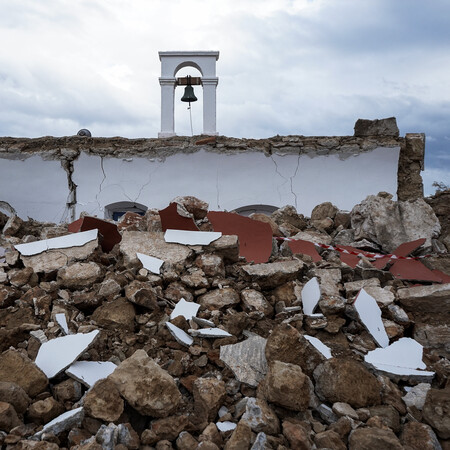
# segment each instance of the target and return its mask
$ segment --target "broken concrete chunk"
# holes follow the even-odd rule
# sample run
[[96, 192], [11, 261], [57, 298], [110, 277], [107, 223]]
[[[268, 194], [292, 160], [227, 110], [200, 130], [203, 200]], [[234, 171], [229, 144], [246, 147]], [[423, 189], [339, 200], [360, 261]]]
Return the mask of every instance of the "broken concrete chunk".
[[361, 363], [352, 359], [332, 358], [327, 360], [314, 370], [315, 388], [316, 393], [321, 400], [325, 400], [331, 403], [340, 402], [348, 403], [354, 408], [360, 408], [375, 405], [381, 403], [381, 384], [373, 374]]
[[423, 417], [425, 422], [432, 426], [439, 438], [443, 440], [450, 439], [450, 417], [448, 413], [448, 409], [450, 402], [450, 388], [448, 385], [443, 389], [437, 389], [433, 388], [429, 390], [426, 399], [423, 409]]
[[161, 267], [164, 263], [164, 261], [158, 258], [140, 253], [136, 253], [136, 256], [142, 264], [144, 268], [155, 274], [160, 274], [160, 271]]
[[232, 335], [226, 331], [219, 328], [205, 328], [196, 330], [192, 329], [188, 329], [189, 333], [193, 336], [209, 338], [214, 338], [231, 337]]
[[90, 256], [98, 247], [98, 239], [94, 239], [83, 245], [74, 247], [52, 249], [35, 255], [28, 256], [22, 255], [21, 258], [25, 267], [32, 268], [34, 272], [39, 273], [43, 272], [46, 273], [59, 269], [74, 261], [84, 260]]
[[180, 343], [181, 345], [188, 346], [188, 347], [193, 344], [193, 338], [191, 337], [181, 329], [177, 327], [169, 322], [166, 322], [166, 325], [169, 330], [174, 337], [176, 341]]
[[42, 430], [35, 434], [35, 437], [40, 437], [44, 433], [51, 433], [57, 435], [61, 433], [66, 430], [76, 427], [80, 425], [84, 417], [84, 413], [83, 406], [75, 409], [68, 411], [62, 414], [45, 425]]
[[246, 410], [241, 420], [249, 425], [252, 430], [257, 433], [262, 432], [271, 435], [277, 435], [280, 431], [280, 425], [278, 417], [273, 410], [263, 399], [255, 398], [249, 398], [246, 404]]
[[112, 362], [106, 361], [107, 362], [95, 361], [77, 361], [69, 366], [66, 370], [65, 373], [71, 377], [87, 386], [88, 388], [92, 386], [98, 381], [107, 377], [116, 369], [117, 365]]
[[220, 346], [220, 358], [233, 372], [238, 380], [251, 386], [256, 388], [267, 372], [267, 363], [265, 353], [265, 349], [267, 340], [257, 335], [253, 335], [244, 341], [237, 344]]
[[263, 390], [265, 398], [270, 402], [293, 411], [304, 411], [308, 408], [310, 401], [311, 390], [309, 377], [304, 374], [300, 366], [294, 364], [286, 363], [279, 361], [272, 361], [269, 365], [268, 373], [264, 381]]
[[[450, 360], [450, 329], [447, 322], [444, 320], [443, 324], [438, 324], [416, 323], [414, 327], [413, 338], [421, 344], [431, 353], [445, 358]], [[442, 316], [443, 319], [446, 316]]]
[[226, 390], [224, 381], [211, 377], [206, 378], [204, 377], [200, 377], [195, 380], [193, 384], [194, 410], [196, 415], [202, 420], [208, 422], [212, 422], [215, 418], [226, 397]]
[[208, 210], [209, 204], [206, 202], [193, 196], [178, 196], [171, 201], [171, 203], [176, 203], [184, 208], [188, 213], [192, 215], [195, 220], [200, 220], [206, 217]]
[[182, 297], [179, 302], [175, 306], [175, 307], [170, 316], [170, 319], [174, 319], [176, 317], [181, 315], [187, 320], [189, 320], [196, 316], [197, 312], [201, 305], [193, 302], [188, 302]]
[[450, 283], [444, 284], [437, 284], [425, 286], [414, 286], [412, 287], [399, 289], [397, 293], [400, 302], [404, 309], [420, 316], [420, 315], [425, 313], [446, 314], [450, 314]]
[[245, 278], [249, 281], [256, 282], [264, 289], [274, 288], [288, 282], [296, 279], [305, 265], [300, 260], [288, 260], [286, 261], [281, 261], [272, 263], [249, 265], [242, 266], [242, 270]]
[[41, 330], [37, 330], [33, 331], [30, 331], [30, 335], [32, 336], [42, 344], [43, 343], [48, 342], [48, 339], [44, 332]]
[[376, 300], [363, 289], [362, 288], [354, 302], [354, 306], [363, 324], [371, 334], [374, 339], [380, 347], [387, 347], [389, 344], [389, 339], [385, 330], [381, 317], [381, 311], [377, 304]]
[[48, 379], [42, 370], [24, 354], [14, 349], [10, 349], [0, 354], [0, 381], [11, 382], [18, 385], [32, 398], [44, 391], [48, 384]]
[[242, 290], [240, 294], [244, 308], [244, 310], [249, 312], [254, 311], [258, 311], [262, 313], [267, 316], [271, 316], [273, 313], [273, 308], [261, 292], [253, 289], [245, 288], [247, 289]]
[[169, 229], [165, 231], [164, 237], [165, 241], [169, 243], [176, 243], [186, 245], [208, 245], [212, 242], [218, 239], [222, 236], [222, 232], [211, 232], [195, 231], [177, 230]]
[[124, 401], [121, 397], [119, 392], [113, 381], [108, 378], [104, 378], [95, 383], [92, 387], [86, 394], [83, 404], [87, 415], [94, 418], [110, 422], [111, 421], [117, 421], [123, 412], [124, 408]]
[[313, 314], [316, 307], [319, 301], [321, 296], [319, 284], [316, 277], [314, 277], [307, 282], [303, 288], [301, 294], [304, 314], [309, 315]]
[[355, 124], [354, 129], [354, 136], [362, 137], [363, 136], [399, 136], [399, 130], [394, 116], [389, 118], [371, 120], [367, 119], [358, 119]]
[[330, 348], [324, 344], [317, 338], [312, 336], [306, 335], [302, 336], [315, 347], [324, 357], [328, 359], [332, 358], [332, 356]]
[[365, 238], [380, 245], [385, 252], [390, 253], [394, 252], [401, 244], [422, 238], [426, 238], [425, 247], [431, 247], [431, 239], [437, 237], [440, 232], [440, 223], [432, 209], [422, 198], [412, 201], [396, 201], [380, 196], [370, 195], [362, 202], [354, 207], [351, 212], [351, 221], [352, 227], [355, 231], [355, 239], [360, 240]]
[[125, 231], [122, 236], [122, 240], [120, 244], [120, 251], [124, 256], [125, 264], [138, 264], [139, 260], [135, 254], [140, 253], [164, 260], [167, 263], [184, 265], [185, 261], [194, 253], [189, 247], [180, 244], [168, 243], [165, 241], [162, 233], [156, 233], [133, 231]]
[[36, 365], [42, 370], [49, 379], [55, 376], [66, 368], [83, 353], [98, 335], [99, 331], [96, 330], [86, 334], [77, 333], [79, 334], [65, 336], [53, 339], [41, 345], [35, 361]]
[[405, 404], [409, 407], [415, 406], [414, 407], [421, 411], [423, 409], [428, 391], [431, 389], [431, 384], [427, 383], [420, 383], [413, 387], [405, 387], [405, 390], [407, 390], [407, 394], [404, 396], [402, 398]]
[[231, 288], [218, 289], [212, 290], [203, 295], [198, 298], [198, 301], [202, 307], [211, 310], [217, 310], [226, 307], [235, 305], [240, 302], [240, 298], [238, 293], [235, 289]]
[[14, 428], [24, 424], [20, 420], [14, 407], [10, 403], [6, 402], [0, 400], [0, 430], [5, 431], [8, 433]]
[[132, 356], [123, 361], [109, 377], [114, 381], [124, 399], [135, 409], [141, 414], [156, 417], [167, 417], [177, 408], [181, 400], [181, 395], [173, 378], [142, 350], [137, 350]]
[[418, 377], [421, 379], [432, 379], [435, 373], [417, 369], [426, 369], [426, 365], [422, 362], [423, 352], [423, 346], [413, 339], [409, 338], [402, 338], [385, 348], [376, 349], [369, 352], [365, 357], [365, 361], [373, 366], [378, 370], [394, 375], [410, 377]]
[[71, 289], [82, 289], [86, 286], [91, 285], [99, 280], [102, 274], [101, 266], [94, 262], [78, 262], [71, 265], [63, 267], [59, 269], [57, 278], [61, 286]]

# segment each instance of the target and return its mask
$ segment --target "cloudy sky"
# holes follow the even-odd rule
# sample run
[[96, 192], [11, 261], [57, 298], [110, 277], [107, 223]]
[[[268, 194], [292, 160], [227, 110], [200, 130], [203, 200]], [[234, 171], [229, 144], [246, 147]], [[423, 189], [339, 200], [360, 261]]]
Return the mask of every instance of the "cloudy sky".
[[[96, 136], [155, 137], [160, 129], [160, 62], [158, 56], [160, 50], [219, 50], [217, 122], [218, 133], [228, 136], [262, 138], [278, 134], [327, 135], [351, 135], [357, 118], [373, 119], [395, 116], [401, 133], [426, 132], [426, 169], [423, 174], [427, 194], [433, 193], [432, 182], [437, 180], [450, 186], [450, 0], [69, 0], [0, 0], [0, 136], [36, 137], [74, 135], [81, 128], [88, 128]], [[178, 134], [191, 135], [187, 105], [176, 100], [176, 130]], [[201, 101], [192, 105], [193, 134], [202, 132]], [[197, 75], [196, 70], [184, 70], [179, 75]], [[179, 87], [176, 95], [179, 100], [183, 92]]]

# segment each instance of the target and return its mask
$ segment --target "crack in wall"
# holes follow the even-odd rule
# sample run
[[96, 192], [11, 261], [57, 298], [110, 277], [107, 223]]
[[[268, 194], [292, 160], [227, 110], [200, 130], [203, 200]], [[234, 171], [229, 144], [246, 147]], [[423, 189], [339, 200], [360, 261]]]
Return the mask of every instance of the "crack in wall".
[[61, 165], [67, 175], [67, 180], [69, 192], [67, 197], [66, 206], [60, 221], [61, 223], [68, 215], [70, 222], [73, 222], [75, 219], [77, 199], [77, 186], [72, 178], [74, 171], [74, 167], [73, 160], [62, 160]]
[[275, 155], [270, 155], [270, 159], [271, 159], [275, 166], [275, 171], [281, 178], [285, 180], [285, 182], [280, 185], [277, 185], [277, 190], [280, 202], [281, 202], [282, 198], [281, 192], [280, 189], [283, 186], [287, 183], [288, 183], [289, 179], [285, 177], [280, 173], [278, 169], [278, 165], [276, 161], [275, 161], [273, 157]]
[[105, 172], [103, 162], [104, 164], [104, 158], [102, 155], [100, 158], [100, 164], [101, 170], [103, 174], [103, 178], [99, 186], [99, 190], [95, 197], [96, 203], [97, 201], [99, 211], [103, 211], [103, 208], [102, 208], [98, 198], [101, 193], [103, 189], [102, 187], [104, 182], [105, 182], [106, 178], [107, 177]]
[[143, 185], [141, 187], [134, 201], [135, 204], [137, 202], [139, 198], [142, 193], [142, 192], [145, 188], [146, 187], [151, 183], [151, 179], [153, 174], [156, 170], [156, 168], [153, 172], [149, 173], [148, 181]]
[[297, 194], [294, 192], [293, 187], [293, 180], [296, 176], [299, 168], [300, 162], [300, 155], [299, 153], [297, 160], [297, 165], [294, 173], [293, 176], [290, 177], [290, 190], [294, 197], [295, 206], [296, 210], [298, 208], [297, 199]]

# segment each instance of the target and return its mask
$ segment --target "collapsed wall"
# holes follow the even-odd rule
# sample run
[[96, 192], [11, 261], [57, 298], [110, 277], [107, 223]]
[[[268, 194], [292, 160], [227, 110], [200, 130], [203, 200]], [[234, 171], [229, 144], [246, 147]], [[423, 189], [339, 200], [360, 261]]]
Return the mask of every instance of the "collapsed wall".
[[347, 214], [328, 202], [315, 207], [309, 220], [287, 205], [269, 216], [246, 218], [236, 214], [210, 211], [206, 202], [186, 196], [161, 211], [148, 211], [144, 217], [128, 212], [118, 225], [87, 216], [70, 225], [41, 224], [0, 215], [0, 226], [6, 220], [0, 239], [0, 442], [8, 450], [33, 448], [86, 450], [91, 449], [258, 449], [273, 450], [330, 448], [342, 450], [374, 449], [447, 448], [450, 441], [450, 424], [448, 420], [450, 359], [448, 328], [450, 320], [450, 267], [448, 253], [424, 257], [435, 248], [440, 228], [437, 217], [423, 199], [412, 202], [395, 202], [386, 193], [369, 197]]
[[420, 172], [423, 168], [425, 142], [423, 134], [409, 134], [400, 138], [394, 118], [377, 121], [357, 121], [354, 136], [328, 137], [278, 136], [266, 139], [239, 139], [222, 136], [210, 138], [194, 137], [175, 137], [163, 139], [143, 139], [72, 137], [45, 137], [34, 139], [0, 138], [0, 199], [15, 208], [19, 216], [57, 222], [74, 220], [82, 212], [111, 219], [116, 207], [121, 209], [157, 207], [162, 209], [173, 197], [189, 194], [204, 199], [215, 210], [259, 210], [270, 212], [289, 203], [300, 212], [309, 215], [316, 204], [331, 201], [342, 209], [349, 209], [368, 195], [384, 191], [397, 194], [399, 200], [412, 200], [424, 196]]

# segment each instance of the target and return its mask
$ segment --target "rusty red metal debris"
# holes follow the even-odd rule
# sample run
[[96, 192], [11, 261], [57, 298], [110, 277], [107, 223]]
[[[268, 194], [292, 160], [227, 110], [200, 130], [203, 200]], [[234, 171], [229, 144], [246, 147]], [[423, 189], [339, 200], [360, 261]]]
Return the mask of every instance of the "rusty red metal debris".
[[415, 260], [397, 260], [392, 266], [389, 270], [395, 277], [401, 279], [406, 280], [425, 281], [442, 283], [443, 278], [429, 269], [419, 261]]
[[168, 229], [184, 230], [189, 231], [199, 231], [193, 219], [181, 216], [178, 212], [177, 207], [177, 203], [171, 203], [165, 209], [159, 210], [159, 214], [161, 219], [162, 230], [165, 231]]
[[349, 252], [358, 253], [359, 255], [363, 255], [367, 257], [371, 257], [369, 256], [373, 254], [371, 252], [367, 252], [358, 248], [350, 246], [346, 246], [342, 245], [343, 246], [335, 246], [339, 252], [340, 260], [354, 269], [360, 260], [360, 256], [356, 255], [342, 252], [343, 249]]
[[95, 217], [85, 216], [68, 225], [69, 232], [80, 232], [94, 229], [98, 229], [102, 238], [100, 243], [104, 252], [110, 252], [115, 245], [120, 242], [122, 238], [115, 224]]
[[251, 219], [234, 213], [222, 212], [214, 212], [209, 212], [207, 216], [213, 227], [214, 231], [218, 231], [225, 235], [237, 235], [239, 239], [239, 246], [240, 256], [244, 256], [248, 262], [253, 261], [256, 263], [263, 263], [268, 261], [272, 251], [272, 230], [269, 224]]
[[305, 240], [297, 239], [288, 241], [288, 245], [291, 250], [294, 254], [299, 253], [307, 255], [311, 257], [314, 262], [322, 261], [322, 258], [317, 251], [314, 243]]
[[[394, 255], [402, 257], [406, 257], [407, 256], [418, 248], [425, 243], [426, 239], [422, 238], [414, 241], [410, 241], [402, 244], [398, 247], [397, 247], [393, 253]], [[390, 255], [385, 257], [387, 258], [382, 258], [378, 259], [372, 263], [376, 268], [380, 269], [384, 269], [385, 267], [391, 259]]]

